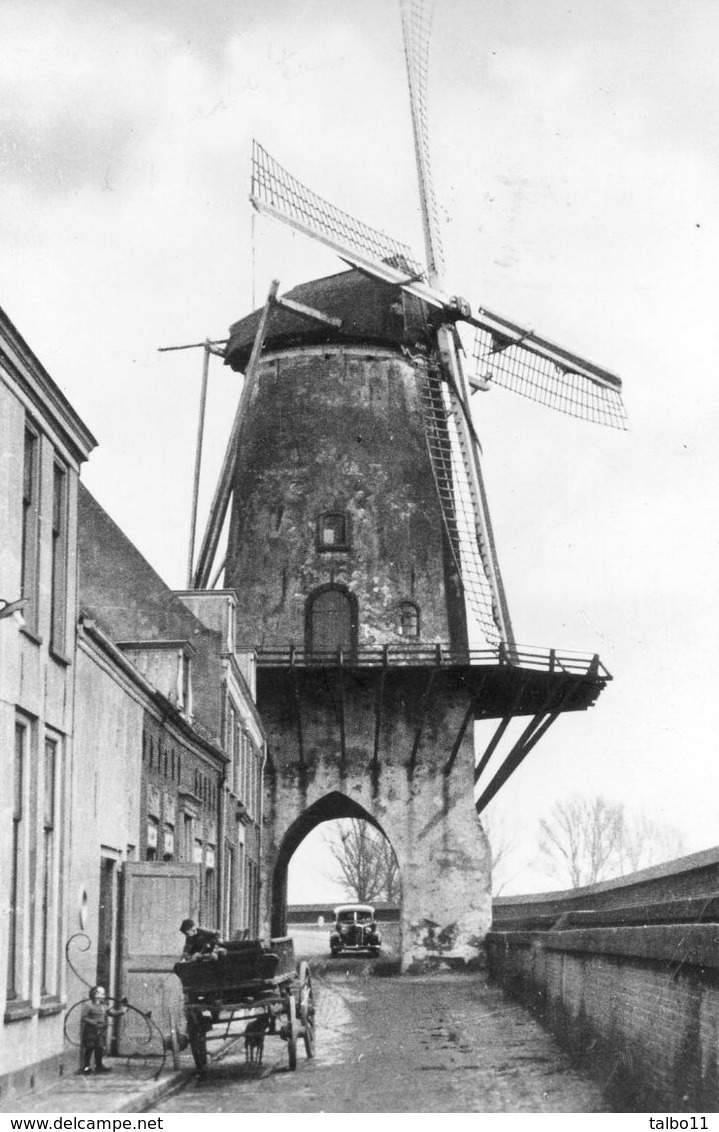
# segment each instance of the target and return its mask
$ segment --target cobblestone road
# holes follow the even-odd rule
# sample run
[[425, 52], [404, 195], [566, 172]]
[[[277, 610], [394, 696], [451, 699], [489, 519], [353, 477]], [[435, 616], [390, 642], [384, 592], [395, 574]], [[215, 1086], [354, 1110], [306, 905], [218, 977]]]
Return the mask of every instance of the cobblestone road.
[[370, 975], [366, 966], [354, 960], [314, 977], [317, 1002], [317, 1058], [309, 1063], [299, 1042], [297, 1072], [288, 1072], [285, 1044], [276, 1039], [267, 1040], [261, 1076], [245, 1066], [243, 1048], [211, 1067], [206, 1080], [194, 1082], [177, 1095], [162, 1102], [157, 1112], [610, 1112], [597, 1086], [572, 1069], [568, 1059], [529, 1014], [479, 977], [439, 976], [428, 978], [382, 978]]

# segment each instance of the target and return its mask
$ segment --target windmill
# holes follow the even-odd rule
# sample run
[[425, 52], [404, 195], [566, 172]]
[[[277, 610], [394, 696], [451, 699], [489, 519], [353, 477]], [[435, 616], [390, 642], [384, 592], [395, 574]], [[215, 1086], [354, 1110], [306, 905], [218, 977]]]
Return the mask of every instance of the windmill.
[[[626, 425], [619, 377], [483, 306], [473, 312], [468, 303], [448, 290], [430, 157], [427, 93], [431, 8], [424, 0], [400, 0], [401, 13], [426, 261], [423, 265], [406, 245], [369, 226], [323, 199], [283, 168], [256, 140], [253, 144], [251, 201], [255, 209], [322, 243], [362, 275], [399, 290], [405, 325], [413, 330], [404, 347], [415, 367], [424, 436], [446, 536], [474, 634], [503, 663], [530, 663], [515, 642], [494, 543], [477, 438], [470, 408], [470, 392], [498, 385], [552, 408], [596, 423], [621, 429]], [[245, 382], [195, 572], [194, 585], [200, 588], [208, 584], [231, 494], [243, 413], [253, 396], [257, 368], [272, 319], [279, 310], [341, 332], [341, 319], [278, 295], [275, 282], [259, 319], [251, 353], [245, 369]], [[478, 804], [480, 810], [561, 711], [568, 707], [564, 688], [558, 698], [550, 696]], [[608, 674], [600, 677], [597, 657], [576, 669], [586, 681], [601, 685]], [[474, 349], [468, 366], [458, 328], [461, 323], [474, 333]], [[499, 730], [479, 764], [483, 770], [501, 735]]]

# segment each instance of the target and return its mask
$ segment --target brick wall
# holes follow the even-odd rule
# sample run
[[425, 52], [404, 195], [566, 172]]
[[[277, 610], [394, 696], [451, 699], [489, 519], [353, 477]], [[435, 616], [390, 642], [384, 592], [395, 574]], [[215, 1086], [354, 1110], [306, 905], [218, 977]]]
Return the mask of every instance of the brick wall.
[[[512, 898], [507, 916], [507, 901], [496, 902], [494, 928], [486, 938], [490, 976], [534, 1011], [583, 1068], [599, 1078], [621, 1111], [719, 1112], [719, 925], [718, 921], [719, 853], [714, 850], [675, 862], [675, 873], [667, 866], [625, 878], [617, 885], [603, 885], [571, 893]], [[556, 918], [553, 928], [536, 930], [537, 919]]]

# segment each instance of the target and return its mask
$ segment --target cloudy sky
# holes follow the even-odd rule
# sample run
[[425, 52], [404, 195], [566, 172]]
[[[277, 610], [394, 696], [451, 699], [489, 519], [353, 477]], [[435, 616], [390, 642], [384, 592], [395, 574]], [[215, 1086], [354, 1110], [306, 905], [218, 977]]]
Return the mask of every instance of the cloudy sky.
[[[432, 143], [451, 291], [500, 312], [621, 374], [632, 427], [625, 435], [552, 414], [499, 389], [474, 398], [501, 561], [519, 642], [599, 653], [616, 678], [590, 713], [560, 720], [499, 797], [504, 820], [526, 833], [554, 800], [578, 791], [602, 792], [678, 825], [690, 850], [719, 843], [714, 702], [717, 665], [717, 368], [713, 339], [718, 270], [719, 6], [711, 0], [439, 0], [435, 9], [430, 86]], [[322, 195], [420, 249], [421, 243], [398, 11], [394, 0], [210, 0], [0, 0], [0, 246], [1, 304], [99, 439], [84, 476], [90, 488], [171, 585], [184, 585], [201, 357], [198, 351], [160, 355], [157, 347], [224, 337], [230, 323], [261, 302], [273, 276], [285, 287], [338, 268], [331, 255], [251, 214], [248, 198], [251, 137]], [[212, 367], [203, 502], [206, 510], [239, 381], [216, 361]]]

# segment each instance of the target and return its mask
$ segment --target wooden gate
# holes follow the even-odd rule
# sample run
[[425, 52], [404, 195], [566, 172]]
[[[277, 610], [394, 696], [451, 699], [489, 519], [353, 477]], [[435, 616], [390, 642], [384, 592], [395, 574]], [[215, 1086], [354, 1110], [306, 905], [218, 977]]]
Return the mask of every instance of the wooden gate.
[[[133, 1006], [144, 1012], [151, 1011], [153, 1020], [165, 1036], [169, 1034], [171, 1023], [177, 1025], [182, 1016], [182, 995], [180, 982], [172, 971], [184, 945], [184, 938], [179, 931], [180, 924], [186, 916], [198, 920], [200, 889], [199, 865], [125, 862], [123, 869], [122, 943], [121, 960], [121, 995], [126, 996]], [[146, 1034], [142, 1020], [131, 1010], [121, 1021], [119, 1053], [129, 1053]]]

